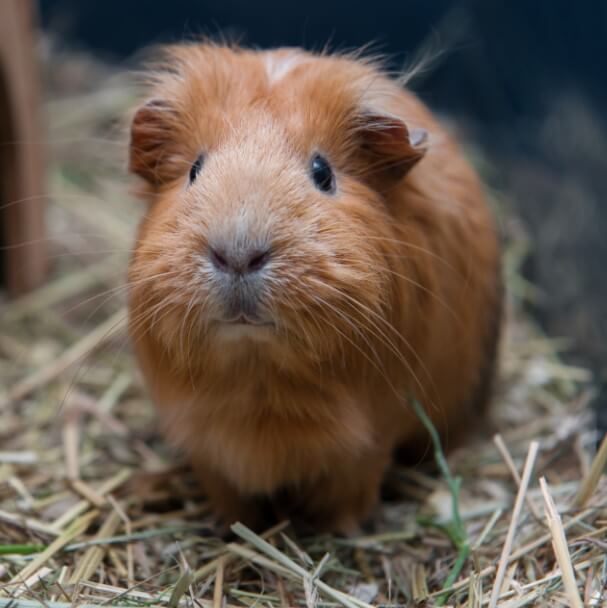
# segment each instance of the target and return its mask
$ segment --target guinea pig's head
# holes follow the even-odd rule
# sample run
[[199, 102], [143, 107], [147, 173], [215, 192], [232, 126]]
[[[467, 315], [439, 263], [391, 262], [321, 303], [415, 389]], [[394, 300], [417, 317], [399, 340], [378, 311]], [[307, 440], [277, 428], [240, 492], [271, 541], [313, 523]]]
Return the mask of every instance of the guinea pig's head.
[[369, 63], [345, 57], [316, 56], [297, 50], [258, 52], [202, 44], [171, 48], [159, 69], [152, 73], [151, 97], [134, 115], [131, 129], [130, 170], [144, 179], [144, 196], [150, 201], [131, 264], [131, 332], [149, 332], [177, 357], [242, 355], [249, 346], [281, 359], [290, 352], [319, 361], [350, 345], [365, 348], [366, 335], [390, 307], [392, 217], [387, 198], [408, 170], [424, 155], [426, 132], [397, 115], [398, 87]]

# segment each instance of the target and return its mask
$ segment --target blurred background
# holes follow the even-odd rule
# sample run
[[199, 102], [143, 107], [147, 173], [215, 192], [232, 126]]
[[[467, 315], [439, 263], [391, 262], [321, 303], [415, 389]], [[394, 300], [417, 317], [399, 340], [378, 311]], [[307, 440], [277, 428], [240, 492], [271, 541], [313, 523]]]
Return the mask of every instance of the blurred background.
[[607, 2], [589, 0], [575, 3], [565, 0], [418, 0], [369, 2], [312, 0], [306, 2], [222, 0], [174, 0], [170, 1], [108, 0], [102, 3], [73, 0], [39, 0], [41, 26], [55, 45], [91, 52], [109, 62], [136, 67], [140, 50], [151, 44], [191, 39], [202, 34], [221, 35], [258, 47], [290, 46], [350, 48], [372, 43], [374, 50], [387, 54], [394, 70], [409, 64], [426, 51], [436, 59], [412, 86], [431, 107], [447, 116], [485, 167], [485, 180], [515, 211], [531, 245], [524, 265], [527, 278], [537, 287], [524, 294], [538, 321], [550, 334], [571, 339], [570, 357], [592, 367], [600, 380], [607, 375], [607, 289], [603, 271], [607, 258], [607, 127], [603, 111], [607, 100]]

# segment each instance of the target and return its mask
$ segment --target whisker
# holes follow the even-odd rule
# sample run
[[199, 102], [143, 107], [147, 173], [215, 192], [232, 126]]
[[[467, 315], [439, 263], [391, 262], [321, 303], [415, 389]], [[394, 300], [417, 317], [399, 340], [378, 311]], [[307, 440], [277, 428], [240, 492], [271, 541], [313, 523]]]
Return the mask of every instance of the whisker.
[[433, 291], [413, 279], [395, 271], [389, 268], [383, 268], [389, 273], [407, 282], [427, 294], [434, 299], [450, 313], [455, 321], [463, 327], [464, 325], [460, 317], [451, 306], [446, 303], [446, 301]]
[[[406, 240], [389, 237], [375, 236], [371, 235], [369, 236], [365, 236], [365, 239], [372, 240], [376, 240], [384, 242], [393, 243], [417, 251], [435, 259], [445, 265], [449, 269], [459, 274], [461, 272], [447, 260], [435, 252]], [[400, 257], [399, 254], [390, 254], [395, 257]]]
[[[331, 285], [322, 283], [323, 286], [335, 291], [341, 296], [345, 297], [352, 305], [356, 305], [368, 314], [381, 321], [401, 340], [403, 344], [412, 354], [416, 359], [432, 384], [434, 385], [433, 379], [424, 363], [414, 349], [409, 343], [403, 335], [399, 332], [383, 317], [351, 296]], [[413, 369], [411, 365], [396, 346], [376, 324], [372, 323], [380, 339], [388, 349], [409, 372], [419, 388], [425, 396], [427, 400], [431, 400], [424, 389], [423, 384]], [[372, 322], [368, 318], [366, 322]]]
[[91, 316], [92, 316], [110, 300], [114, 296], [119, 294], [124, 291], [133, 287], [158, 280], [160, 278], [165, 278], [169, 276], [176, 276], [181, 271], [175, 270], [161, 273], [133, 281], [128, 282], [111, 288], [102, 292], [89, 297], [79, 302], [68, 308], [65, 312], [65, 314], [73, 312], [81, 307], [98, 299], [104, 297], [106, 298], [95, 310]]

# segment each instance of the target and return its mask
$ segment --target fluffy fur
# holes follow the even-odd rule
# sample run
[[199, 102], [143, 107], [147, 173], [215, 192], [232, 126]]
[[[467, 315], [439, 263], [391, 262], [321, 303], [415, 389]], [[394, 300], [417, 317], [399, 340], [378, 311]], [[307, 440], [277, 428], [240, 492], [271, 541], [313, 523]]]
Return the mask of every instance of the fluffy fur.
[[[238, 519], [258, 525], [262, 499], [285, 499], [290, 512], [300, 514], [320, 528], [348, 532], [356, 528], [376, 503], [382, 478], [398, 446], [407, 451], [427, 446], [425, 432], [406, 402], [413, 394], [427, 409], [439, 430], [450, 438], [480, 416], [487, 398], [493, 371], [501, 301], [498, 242], [479, 181], [454, 143], [418, 100], [369, 61], [349, 56], [314, 55], [295, 49], [263, 52], [203, 44], [171, 47], [151, 77], [149, 101], [137, 111], [132, 122], [131, 170], [143, 178], [149, 210], [142, 224], [131, 264], [130, 323], [135, 351], [169, 437], [185, 448], [215, 509], [226, 522]], [[223, 287], [209, 259], [209, 246], [224, 245], [269, 246], [272, 255], [251, 289], [266, 326], [225, 324]], [[310, 177], [310, 157], [318, 151], [331, 163], [336, 177], [336, 194], [319, 192]], [[188, 184], [189, 169], [201, 152], [205, 160], [198, 179]]]

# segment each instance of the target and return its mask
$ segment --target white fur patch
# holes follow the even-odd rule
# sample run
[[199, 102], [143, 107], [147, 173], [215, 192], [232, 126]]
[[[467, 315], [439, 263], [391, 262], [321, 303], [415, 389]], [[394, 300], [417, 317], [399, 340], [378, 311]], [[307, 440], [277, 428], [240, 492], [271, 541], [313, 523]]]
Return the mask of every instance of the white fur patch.
[[278, 56], [274, 54], [266, 55], [264, 62], [270, 84], [274, 84], [283, 78], [293, 69], [305, 61], [305, 58], [298, 53], [294, 51], [287, 54]]

